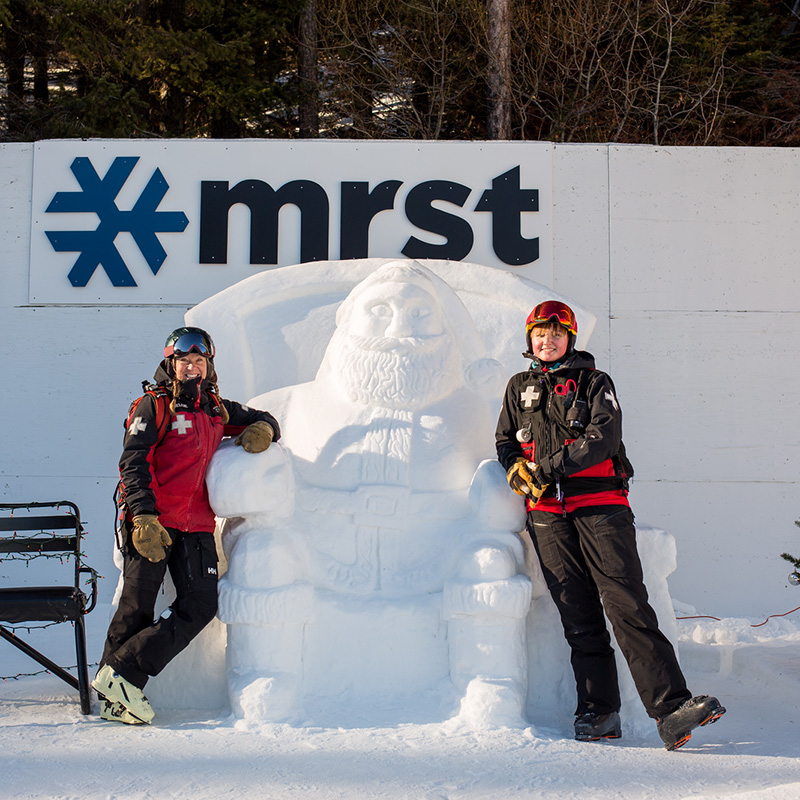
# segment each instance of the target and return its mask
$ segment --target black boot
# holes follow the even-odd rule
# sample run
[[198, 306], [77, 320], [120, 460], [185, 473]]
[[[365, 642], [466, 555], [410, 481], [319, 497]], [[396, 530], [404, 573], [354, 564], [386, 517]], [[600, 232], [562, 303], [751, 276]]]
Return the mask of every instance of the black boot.
[[691, 738], [691, 732], [694, 728], [713, 723], [727, 711], [715, 697], [702, 695], [687, 700], [674, 711], [662, 718], [657, 719], [657, 728], [666, 748], [671, 751], [680, 748]]
[[577, 716], [574, 723], [575, 739], [579, 741], [596, 741], [600, 739], [613, 739], [621, 737], [621, 727], [619, 715], [616, 711], [608, 714], [598, 714], [591, 711]]

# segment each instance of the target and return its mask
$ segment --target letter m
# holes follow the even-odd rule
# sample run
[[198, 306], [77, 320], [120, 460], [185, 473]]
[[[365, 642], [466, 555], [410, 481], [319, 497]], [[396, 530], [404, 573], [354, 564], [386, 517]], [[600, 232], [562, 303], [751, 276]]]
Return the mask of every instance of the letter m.
[[279, 212], [282, 206], [293, 203], [301, 210], [301, 224], [300, 249], [302, 262], [325, 260], [328, 256], [329, 207], [327, 195], [322, 187], [315, 182], [299, 180], [287, 183], [276, 191], [268, 184], [259, 180], [245, 180], [230, 188], [227, 181], [203, 181], [201, 187], [201, 207], [199, 261], [203, 264], [227, 264], [229, 215], [230, 208], [239, 202], [250, 209], [250, 264], [278, 264], [278, 244]]

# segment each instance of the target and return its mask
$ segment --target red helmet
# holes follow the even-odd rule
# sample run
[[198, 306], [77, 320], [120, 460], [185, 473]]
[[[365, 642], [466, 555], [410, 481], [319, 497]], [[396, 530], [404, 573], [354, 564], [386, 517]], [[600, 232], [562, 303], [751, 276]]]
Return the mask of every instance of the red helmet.
[[526, 320], [526, 331], [529, 333], [533, 327], [549, 323], [554, 323], [563, 327], [573, 336], [577, 335], [577, 322], [573, 310], [563, 302], [554, 300], [548, 300], [537, 305]]

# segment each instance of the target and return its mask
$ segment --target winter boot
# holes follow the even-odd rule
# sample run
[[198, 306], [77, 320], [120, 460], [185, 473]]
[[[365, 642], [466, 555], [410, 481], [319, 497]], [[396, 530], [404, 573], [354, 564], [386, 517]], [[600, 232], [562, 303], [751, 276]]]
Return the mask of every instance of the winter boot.
[[676, 750], [688, 742], [691, 737], [691, 732], [694, 728], [713, 723], [727, 711], [715, 697], [700, 695], [687, 700], [674, 711], [664, 717], [657, 719], [657, 728], [667, 750]]
[[598, 714], [591, 711], [577, 716], [574, 723], [575, 739], [579, 741], [596, 741], [602, 739], [615, 739], [621, 737], [621, 724], [618, 712], [606, 714]]
[[154, 716], [154, 712], [142, 690], [137, 687], [115, 672], [110, 665], [104, 665], [92, 682], [92, 686], [102, 699], [120, 703], [133, 716], [142, 722], [149, 724]]
[[100, 717], [105, 720], [114, 721], [135, 725], [143, 724], [141, 720], [131, 715], [121, 703], [110, 701], [101, 697]]

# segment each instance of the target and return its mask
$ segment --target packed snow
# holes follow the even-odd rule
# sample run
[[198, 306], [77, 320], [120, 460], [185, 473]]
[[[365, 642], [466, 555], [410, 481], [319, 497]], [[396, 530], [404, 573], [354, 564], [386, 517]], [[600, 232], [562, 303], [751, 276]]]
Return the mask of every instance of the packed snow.
[[[571, 717], [556, 725], [474, 730], [458, 720], [432, 723], [423, 718], [439, 712], [421, 702], [408, 722], [387, 724], [385, 719], [405, 713], [406, 709], [380, 708], [332, 717], [313, 713], [294, 724], [244, 722], [228, 712], [157, 709], [152, 726], [131, 727], [80, 714], [77, 692], [47, 673], [0, 683], [0, 714], [2, 779], [0, 797], [98, 800], [110, 798], [277, 799], [310, 798], [317, 800], [497, 800], [502, 797], [560, 800], [660, 799], [787, 800], [800, 797], [800, 630], [797, 613], [754, 629], [762, 620], [679, 620], [680, 657], [692, 689], [717, 694], [729, 711], [718, 723], [696, 731], [691, 741], [679, 751], [667, 753], [654, 729], [632, 735], [624, 726], [622, 740], [582, 744], [571, 739]], [[42, 648], [72, 664], [70, 624], [35, 634]], [[90, 659], [100, 652], [110, 607], [100, 607], [88, 616]], [[3, 678], [36, 671], [38, 666], [5, 644], [2, 665]]]

